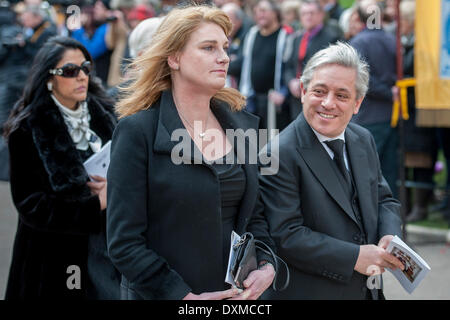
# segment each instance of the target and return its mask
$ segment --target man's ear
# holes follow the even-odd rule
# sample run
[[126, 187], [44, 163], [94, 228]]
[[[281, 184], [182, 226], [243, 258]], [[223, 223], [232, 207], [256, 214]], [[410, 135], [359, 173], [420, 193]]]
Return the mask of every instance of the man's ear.
[[357, 114], [359, 111], [361, 105], [364, 98], [364, 97], [361, 98], [356, 100], [356, 103], [353, 114]]
[[300, 82], [301, 96], [301, 101], [303, 105], [304, 101], [304, 98], [306, 94], [306, 89], [304, 87], [302, 82]]
[[169, 56], [167, 60], [169, 67], [173, 70], [179, 70], [179, 60], [178, 55], [174, 54], [174, 55]]

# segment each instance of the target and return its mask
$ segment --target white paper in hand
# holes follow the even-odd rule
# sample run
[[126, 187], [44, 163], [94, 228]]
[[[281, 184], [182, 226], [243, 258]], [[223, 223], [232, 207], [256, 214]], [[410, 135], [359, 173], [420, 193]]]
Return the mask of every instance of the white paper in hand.
[[233, 277], [231, 274], [231, 262], [233, 259], [235, 254], [235, 250], [233, 250], [233, 247], [241, 238], [236, 232], [232, 231], [231, 236], [230, 250], [228, 263], [226, 276], [225, 278], [225, 282], [230, 284], [234, 287], [236, 287]]
[[402, 262], [405, 267], [405, 270], [398, 269], [394, 270], [388, 269], [397, 279], [406, 291], [411, 294], [431, 269], [427, 263], [415, 252], [405, 243], [397, 236], [395, 236], [387, 247], [387, 251], [395, 256]]
[[84, 166], [89, 176], [96, 175], [106, 178], [107, 172], [109, 166], [110, 160], [110, 153], [111, 141], [109, 141], [96, 153], [95, 153], [84, 162]]

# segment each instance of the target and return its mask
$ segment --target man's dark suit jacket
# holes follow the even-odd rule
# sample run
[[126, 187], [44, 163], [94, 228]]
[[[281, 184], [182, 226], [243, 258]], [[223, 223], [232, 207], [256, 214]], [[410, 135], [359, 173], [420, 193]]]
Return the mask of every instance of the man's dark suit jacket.
[[[392, 197], [391, 192], [381, 172], [374, 140], [367, 130], [351, 122], [346, 129], [345, 136], [348, 156], [358, 195], [363, 224], [358, 223], [353, 213], [349, 197], [344, 193], [330, 157], [306, 121], [302, 114], [279, 135], [279, 170], [277, 174], [260, 176], [261, 197], [264, 203], [266, 216], [269, 222], [271, 234], [277, 245], [278, 254], [289, 264], [291, 275], [291, 283], [286, 291], [270, 294], [271, 299], [365, 299], [367, 294], [366, 277], [353, 270], [359, 254], [359, 246], [365, 243], [364, 237], [369, 244], [377, 244], [380, 238], [386, 235], [401, 235], [401, 221], [399, 215], [400, 203]], [[274, 162], [276, 141], [272, 140], [267, 149]]]

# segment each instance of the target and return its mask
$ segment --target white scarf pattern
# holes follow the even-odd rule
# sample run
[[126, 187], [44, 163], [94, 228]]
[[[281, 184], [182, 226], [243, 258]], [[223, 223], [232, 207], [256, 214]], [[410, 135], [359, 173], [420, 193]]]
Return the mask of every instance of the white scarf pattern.
[[66, 107], [59, 102], [52, 93], [51, 96], [61, 113], [63, 117], [69, 133], [77, 149], [85, 151], [90, 147], [94, 153], [98, 152], [101, 148], [102, 144], [101, 138], [93, 131], [89, 127], [89, 123], [91, 118], [88, 110], [86, 101], [80, 102], [76, 110], [72, 110]]

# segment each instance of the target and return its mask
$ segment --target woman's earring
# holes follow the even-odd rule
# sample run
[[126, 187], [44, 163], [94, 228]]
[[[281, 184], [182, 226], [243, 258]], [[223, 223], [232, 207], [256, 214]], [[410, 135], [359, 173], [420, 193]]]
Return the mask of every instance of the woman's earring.
[[52, 91], [52, 83], [51, 82], [47, 82], [47, 87], [48, 91]]

